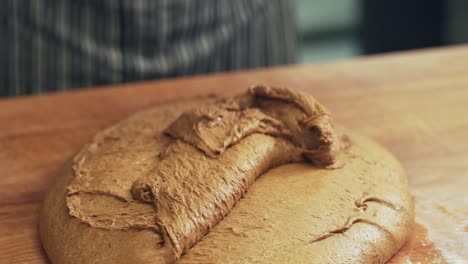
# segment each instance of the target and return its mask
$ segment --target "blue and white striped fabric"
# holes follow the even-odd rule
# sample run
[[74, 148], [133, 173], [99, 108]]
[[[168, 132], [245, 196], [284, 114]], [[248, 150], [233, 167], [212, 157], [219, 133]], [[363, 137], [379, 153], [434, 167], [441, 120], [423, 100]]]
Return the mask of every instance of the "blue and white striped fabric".
[[290, 0], [3, 0], [0, 9], [1, 28], [0, 53], [0, 95], [16, 95], [69, 89], [97, 85], [224, 71], [275, 65], [294, 62], [296, 45], [293, 12]]

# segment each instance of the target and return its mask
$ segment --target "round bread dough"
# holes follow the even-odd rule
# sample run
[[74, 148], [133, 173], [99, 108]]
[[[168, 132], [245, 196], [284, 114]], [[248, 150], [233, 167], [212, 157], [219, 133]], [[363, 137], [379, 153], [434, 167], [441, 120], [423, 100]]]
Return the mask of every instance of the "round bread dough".
[[[345, 147], [341, 151], [341, 166], [337, 168], [319, 168], [308, 163], [292, 163], [269, 170], [254, 182], [233, 209], [193, 247], [185, 251], [179, 263], [385, 263], [404, 243], [413, 223], [413, 209], [405, 174], [400, 164], [389, 152], [370, 140], [340, 128]], [[213, 96], [164, 103], [142, 111], [99, 133], [85, 148], [95, 153], [94, 170], [88, 172], [93, 178], [87, 182], [82, 182], [80, 191], [69, 195], [73, 188], [74, 168], [80, 160], [68, 161], [57, 177], [44, 201], [40, 217], [40, 236], [44, 247], [52, 263], [164, 263], [169, 259], [164, 248], [164, 239], [155, 221], [155, 209], [153, 205], [135, 200], [130, 191], [134, 182], [154, 166], [153, 161], [169, 143], [171, 139], [163, 134], [163, 130], [185, 111], [201, 105], [210, 104], [217, 100]], [[253, 133], [244, 140], [261, 141], [270, 136]]]

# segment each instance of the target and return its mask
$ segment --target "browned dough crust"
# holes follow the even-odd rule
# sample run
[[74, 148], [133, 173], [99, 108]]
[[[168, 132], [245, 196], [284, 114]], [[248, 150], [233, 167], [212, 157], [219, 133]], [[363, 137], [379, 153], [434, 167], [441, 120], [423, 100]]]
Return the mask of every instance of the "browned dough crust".
[[[216, 216], [220, 220], [209, 222], [204, 231], [191, 242], [182, 246], [176, 254], [187, 253], [180, 258], [180, 263], [324, 263], [345, 263], [354, 262], [381, 263], [389, 259], [404, 242], [412, 222], [413, 212], [405, 175], [397, 161], [387, 152], [366, 139], [347, 132], [348, 136], [344, 137], [347, 148], [342, 151], [343, 167], [323, 170], [308, 164], [289, 164], [269, 171], [253, 182], [263, 171], [281, 164], [304, 160], [297, 141], [292, 141], [290, 133], [269, 118], [283, 120], [265, 110], [267, 123], [274, 124], [273, 130], [251, 132], [224, 145], [211, 153], [217, 159], [227, 156], [226, 164], [240, 164], [226, 170], [242, 172], [242, 164], [258, 160], [266, 153], [277, 160], [259, 162], [255, 175], [249, 177], [249, 184], [239, 192], [234, 192], [237, 198], [231, 201], [227, 212]], [[176, 132], [167, 137], [163, 132], [182, 112], [202, 104], [213, 104], [217, 98], [199, 98], [160, 105], [141, 112], [100, 133], [75, 158], [74, 167], [79, 174], [74, 176], [70, 163], [66, 165], [46, 199], [41, 215], [41, 238], [51, 260], [58, 263], [162, 263], [175, 261], [173, 243], [169, 245], [157, 217], [156, 207], [130, 192], [135, 183], [148, 178], [148, 172], [158, 168], [154, 163], [174, 145], [178, 151], [174, 157], [183, 157], [185, 161], [198, 154], [197, 160], [212, 161], [206, 146], [196, 149], [185, 141], [174, 143]], [[156, 202], [155, 206], [171, 206]], [[218, 169], [211, 177], [224, 171]], [[86, 169], [78, 170], [86, 162]], [[263, 103], [271, 106], [272, 102]]]

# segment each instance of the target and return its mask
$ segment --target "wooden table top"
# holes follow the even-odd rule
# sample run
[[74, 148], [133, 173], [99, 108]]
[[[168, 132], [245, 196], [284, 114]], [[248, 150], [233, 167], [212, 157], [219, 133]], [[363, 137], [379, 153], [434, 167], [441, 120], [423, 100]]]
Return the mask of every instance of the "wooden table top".
[[230, 94], [240, 92], [253, 83], [286, 86], [305, 90], [309, 92], [330, 109], [336, 121], [381, 143], [397, 156], [407, 171], [412, 193], [415, 199], [417, 224], [413, 236], [401, 252], [393, 259], [393, 263], [468, 263], [468, 46], [453, 47], [370, 57], [331, 63], [284, 67], [243, 72], [118, 85], [102, 89], [91, 89], [47, 95], [6, 99], [0, 101], [0, 263], [24, 262], [31, 263], [47, 263], [47, 259], [41, 248], [37, 233], [38, 217], [41, 201], [55, 174], [64, 162], [68, 159], [99, 130], [136, 111], [153, 104], [172, 99], [210, 93]]

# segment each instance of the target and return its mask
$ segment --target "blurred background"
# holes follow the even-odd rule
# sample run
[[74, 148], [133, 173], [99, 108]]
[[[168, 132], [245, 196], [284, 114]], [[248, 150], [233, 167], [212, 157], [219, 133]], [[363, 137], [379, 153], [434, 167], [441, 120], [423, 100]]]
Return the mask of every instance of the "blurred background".
[[296, 0], [297, 23], [299, 43], [299, 61], [303, 63], [341, 59], [363, 55], [456, 44], [468, 42], [468, 1], [462, 0], [442, 0], [414, 1], [394, 0], [390, 1], [352, 0], [345, 1], [337, 0]]
[[[0, 10], [0, 97], [33, 94], [128, 82], [247, 69], [297, 63], [312, 63], [350, 58], [358, 56], [457, 44], [468, 42], [468, 1], [461, 0], [391, 1], [361, 0], [241, 0], [233, 2], [222, 0], [206, 0], [206, 4], [190, 7], [197, 1], [181, 0], [172, 2], [157, 0], [118, 1], [114, 0], [91, 1], [87, 0], [6, 0]], [[236, 20], [241, 25], [232, 32], [221, 26], [227, 22], [226, 17]], [[118, 16], [127, 18], [132, 24], [113, 24]], [[178, 8], [175, 3], [187, 3], [184, 15], [178, 14]], [[115, 40], [115, 29], [124, 36]], [[89, 29], [85, 33], [80, 26], [84, 23]], [[151, 44], [145, 47], [145, 41]]]

